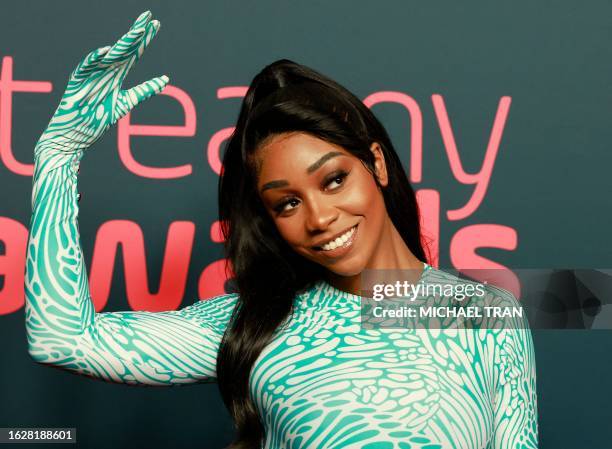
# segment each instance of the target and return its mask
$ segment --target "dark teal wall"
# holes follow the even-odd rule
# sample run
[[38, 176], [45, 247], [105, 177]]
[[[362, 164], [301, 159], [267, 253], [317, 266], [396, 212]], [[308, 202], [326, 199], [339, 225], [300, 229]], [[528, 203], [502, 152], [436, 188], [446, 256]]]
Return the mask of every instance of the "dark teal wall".
[[[89, 267], [97, 228], [110, 219], [136, 220], [144, 231], [150, 284], [156, 287], [169, 223], [177, 219], [196, 222], [196, 238], [184, 305], [197, 300], [197, 280], [204, 266], [222, 256], [221, 246], [210, 241], [207, 230], [216, 218], [216, 177], [205, 158], [207, 142], [216, 131], [234, 124], [240, 101], [216, 99], [217, 88], [247, 84], [258, 69], [279, 58], [290, 58], [329, 75], [363, 98], [377, 91], [400, 91], [414, 98], [423, 113], [423, 180], [414, 187], [439, 190], [443, 212], [465, 205], [474, 188], [457, 183], [451, 172], [431, 100], [433, 93], [443, 95], [465, 169], [473, 173], [480, 168], [498, 102], [503, 95], [513, 98], [486, 199], [472, 216], [455, 222], [441, 217], [441, 266], [449, 266], [449, 239], [467, 225], [493, 223], [515, 228], [519, 241], [516, 250], [482, 249], [479, 254], [506, 266], [525, 268], [610, 268], [612, 264], [610, 182], [612, 126], [612, 3], [608, 2], [437, 2], [272, 2], [188, 1], [176, 2], [107, 0], [103, 2], [3, 2], [0, 6], [0, 57], [12, 56], [14, 79], [48, 81], [54, 85], [50, 94], [17, 94], [13, 95], [12, 146], [16, 159], [31, 164], [34, 145], [56, 107], [72, 68], [89, 50], [113, 43], [142, 11], [150, 9], [163, 25], [159, 35], [127, 79], [127, 87], [165, 73], [194, 100], [199, 121], [195, 137], [134, 138], [134, 155], [145, 164], [164, 166], [192, 163], [193, 175], [173, 181], [142, 180], [127, 171], [118, 158], [116, 129], [111, 130], [84, 158], [79, 179], [82, 246]], [[77, 427], [79, 446], [91, 448], [125, 447], [222, 448], [231, 439], [231, 425], [214, 384], [164, 389], [117, 386], [87, 379], [33, 363], [27, 354], [22, 310], [0, 317], [0, 427], [18, 426]], [[541, 447], [545, 449], [610, 448], [612, 341], [611, 331], [555, 331], [534, 331], [537, 357]], [[29, 225], [31, 178], [13, 174], [0, 161], [0, 215]], [[397, 105], [374, 106], [408, 166], [410, 124], [407, 113]], [[133, 122], [177, 125], [183, 119], [179, 106], [168, 97], [155, 98], [132, 113]], [[127, 309], [122, 258], [118, 259], [107, 311]]]

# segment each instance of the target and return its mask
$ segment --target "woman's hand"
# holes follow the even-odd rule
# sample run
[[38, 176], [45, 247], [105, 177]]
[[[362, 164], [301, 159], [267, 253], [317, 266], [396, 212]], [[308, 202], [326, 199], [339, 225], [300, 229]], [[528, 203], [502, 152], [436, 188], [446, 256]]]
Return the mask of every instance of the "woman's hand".
[[71, 75], [65, 93], [47, 128], [39, 140], [35, 150], [35, 156], [46, 149], [54, 153], [77, 153], [88, 148], [102, 136], [104, 132], [134, 108], [137, 104], [162, 91], [169, 81], [167, 76], [156, 77], [128, 90], [122, 90], [121, 85], [131, 68], [140, 57], [160, 28], [160, 23], [156, 20], [150, 21], [152, 15], [149, 10], [140, 15], [128, 32], [111, 47], [103, 47], [89, 53], [78, 65]]

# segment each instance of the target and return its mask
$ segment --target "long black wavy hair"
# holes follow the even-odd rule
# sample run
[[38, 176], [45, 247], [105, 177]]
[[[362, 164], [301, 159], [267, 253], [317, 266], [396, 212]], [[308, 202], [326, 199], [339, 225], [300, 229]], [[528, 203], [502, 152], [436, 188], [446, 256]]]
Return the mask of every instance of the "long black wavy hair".
[[[263, 205], [256, 188], [256, 165], [253, 155], [265, 139], [277, 134], [289, 132], [303, 132], [341, 147], [359, 159], [372, 174], [382, 192], [388, 214], [407, 246], [419, 260], [427, 261], [422, 245], [418, 209], [415, 195], [385, 129], [363, 102], [336, 82], [305, 66], [283, 59], [266, 66], [253, 80], [243, 101], [235, 130], [226, 145], [219, 185], [219, 213], [230, 273], [239, 294], [238, 302], [222, 340], [217, 360], [217, 377], [221, 395], [233, 419], [238, 434], [230, 449], [253, 449], [261, 447], [265, 436], [262, 422], [249, 392], [249, 377], [255, 361], [273, 336], [276, 329], [291, 316], [294, 296], [324, 277], [324, 268], [295, 253], [281, 237]], [[389, 179], [388, 185], [382, 188], [374, 174], [374, 156], [370, 149], [372, 142], [377, 142], [382, 149]]]

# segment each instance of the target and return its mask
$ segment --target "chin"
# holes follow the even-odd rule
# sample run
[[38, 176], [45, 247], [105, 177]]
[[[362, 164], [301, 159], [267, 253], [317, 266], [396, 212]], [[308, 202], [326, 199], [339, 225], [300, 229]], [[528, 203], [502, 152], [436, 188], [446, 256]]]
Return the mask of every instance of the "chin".
[[361, 262], [357, 260], [351, 261], [340, 261], [336, 264], [330, 265], [325, 266], [329, 271], [339, 276], [346, 277], [351, 277], [359, 275], [362, 273], [366, 266], [366, 264]]
[[349, 255], [332, 263], [329, 261], [324, 261], [307, 251], [300, 251], [296, 249], [297, 252], [307, 259], [319, 265], [335, 275], [345, 277], [351, 277], [360, 275], [367, 266], [366, 258], [356, 254]]

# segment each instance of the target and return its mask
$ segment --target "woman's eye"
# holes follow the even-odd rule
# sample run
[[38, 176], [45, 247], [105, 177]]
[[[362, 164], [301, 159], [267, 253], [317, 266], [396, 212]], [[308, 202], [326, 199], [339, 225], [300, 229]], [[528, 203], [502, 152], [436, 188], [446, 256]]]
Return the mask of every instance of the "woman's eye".
[[298, 199], [293, 198], [282, 202], [274, 208], [275, 212], [280, 213], [291, 211], [294, 207], [295, 209], [299, 203]]
[[326, 181], [325, 186], [331, 190], [333, 190], [339, 188], [341, 184], [343, 184], [348, 173], [344, 172], [339, 173], [335, 174], [332, 177], [328, 178], [327, 183]]
[[[338, 171], [333, 173], [329, 176], [323, 181], [323, 186], [326, 190], [330, 190], [332, 191], [340, 188], [345, 182], [349, 172], [342, 171]], [[300, 205], [300, 200], [297, 198], [288, 198], [281, 201], [272, 208], [278, 214], [284, 214], [292, 211]]]

